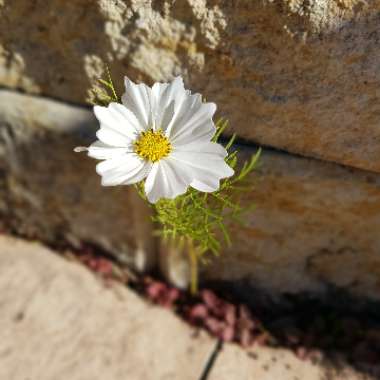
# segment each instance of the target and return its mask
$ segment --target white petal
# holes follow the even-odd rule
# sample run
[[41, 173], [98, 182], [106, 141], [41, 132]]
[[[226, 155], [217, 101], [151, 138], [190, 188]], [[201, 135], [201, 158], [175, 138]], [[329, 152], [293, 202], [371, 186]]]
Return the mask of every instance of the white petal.
[[175, 103], [173, 100], [164, 110], [162, 114], [163, 115], [158, 116], [161, 117], [157, 120], [157, 124], [155, 124], [155, 130], [160, 129], [165, 132], [166, 132], [168, 126], [173, 118], [175, 110]]
[[153, 85], [152, 89], [152, 93], [156, 100], [158, 105], [165, 107], [168, 105], [174, 100], [185, 93], [186, 95], [186, 90], [185, 90], [182, 77], [179, 76], [175, 78], [169, 83], [160, 83], [158, 82]]
[[101, 127], [110, 129], [124, 136], [130, 140], [143, 130], [134, 114], [124, 106], [120, 104], [112, 102], [107, 107], [95, 106], [94, 109], [95, 116], [96, 116], [100, 123]]
[[123, 105], [129, 109], [136, 117], [144, 130], [148, 129], [152, 124], [152, 113], [153, 109], [151, 89], [144, 84], [136, 84], [131, 81], [125, 76], [125, 84], [126, 92], [122, 95], [122, 101]]
[[202, 192], [214, 192], [218, 190], [220, 185], [220, 180], [218, 179], [207, 177], [203, 177], [203, 181], [197, 180], [193, 180], [190, 185], [192, 187]]
[[211, 174], [205, 170], [199, 170], [197, 174], [197, 178], [192, 181], [190, 185], [194, 188], [200, 191], [205, 192], [213, 192], [218, 190], [220, 186], [220, 181], [221, 179], [230, 177], [234, 174], [234, 170], [230, 167], [223, 161], [218, 165], [220, 165], [218, 171]]
[[193, 170], [194, 175], [194, 179], [198, 179], [198, 172], [202, 172], [207, 173], [211, 176], [214, 176], [220, 178], [224, 178], [232, 176], [235, 172], [225, 163], [224, 159], [219, 156], [212, 154], [193, 153], [187, 152], [180, 152], [176, 151], [171, 153], [171, 159], [175, 160], [187, 166]]
[[180, 108], [176, 111], [168, 130], [170, 140], [174, 143], [183, 144], [199, 139], [203, 139], [204, 141], [208, 141], [212, 138], [216, 131], [212, 118], [216, 110], [216, 105], [213, 103], [202, 103], [200, 94], [196, 94], [187, 97], [183, 102]]
[[219, 183], [220, 179], [232, 176], [234, 173], [233, 169], [225, 162], [219, 150], [213, 145], [207, 145], [208, 151], [202, 152], [200, 148], [198, 152], [174, 151], [171, 154], [171, 159], [176, 161], [181, 166], [182, 170], [186, 170], [191, 173], [193, 180], [191, 186], [201, 191], [209, 192], [216, 191], [219, 187]]
[[107, 159], [118, 156], [122, 155], [128, 152], [128, 149], [123, 147], [116, 147], [107, 145], [100, 141], [96, 141], [87, 148], [86, 149], [88, 152], [88, 156], [89, 156], [96, 159]]
[[225, 148], [220, 144], [213, 142], [205, 142], [201, 139], [195, 141], [188, 144], [184, 144], [172, 143], [174, 151], [181, 152], [197, 153], [215, 155], [224, 158], [227, 156], [227, 152]]
[[188, 172], [180, 169], [174, 162], [169, 159], [165, 159], [155, 163], [145, 182], [145, 192], [150, 203], [155, 203], [162, 198], [173, 199], [180, 195], [185, 193], [190, 183], [191, 179]]
[[175, 108], [178, 108], [186, 97], [189, 92], [185, 90], [183, 83], [182, 77], [176, 77], [172, 82], [168, 83], [155, 83], [152, 88], [152, 93], [154, 100], [154, 110], [155, 128], [165, 131], [167, 127], [172, 119], [174, 115]]
[[109, 128], [101, 127], [96, 133], [97, 138], [102, 142], [107, 145], [115, 147], [124, 147], [122, 148], [130, 147], [132, 143], [132, 140], [124, 135], [116, 131]]
[[128, 153], [121, 156], [116, 156], [97, 164], [96, 169], [97, 173], [102, 176], [102, 185], [107, 186], [126, 185], [136, 183], [141, 181], [148, 175], [151, 168], [151, 164], [137, 156], [135, 153]]
[[76, 147], [72, 150], [77, 153], [83, 152], [87, 152], [88, 151], [88, 147], [79, 146], [77, 147]]
[[178, 129], [180, 129], [184, 122], [189, 118], [190, 118], [194, 111], [200, 107], [202, 103], [202, 99], [200, 94], [191, 95], [189, 91], [185, 96], [181, 96], [179, 99], [175, 99], [175, 112], [170, 124], [167, 129], [168, 136], [174, 136]]

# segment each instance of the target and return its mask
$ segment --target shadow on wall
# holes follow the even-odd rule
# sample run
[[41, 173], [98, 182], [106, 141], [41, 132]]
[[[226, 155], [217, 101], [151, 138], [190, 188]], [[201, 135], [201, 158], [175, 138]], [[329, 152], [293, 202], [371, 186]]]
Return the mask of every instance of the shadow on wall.
[[133, 206], [129, 197], [130, 192], [128, 187], [106, 188], [100, 186], [100, 179], [95, 170], [95, 161], [73, 152], [74, 147], [92, 142], [98, 125], [93, 115], [89, 110], [39, 98], [35, 98], [6, 91], [0, 91], [0, 169], [2, 176], [0, 183], [0, 217], [11, 229], [19, 235], [56, 244], [67, 242], [77, 247], [86, 241], [97, 245], [117, 256], [119, 260], [134, 265], [135, 233], [132, 215]]

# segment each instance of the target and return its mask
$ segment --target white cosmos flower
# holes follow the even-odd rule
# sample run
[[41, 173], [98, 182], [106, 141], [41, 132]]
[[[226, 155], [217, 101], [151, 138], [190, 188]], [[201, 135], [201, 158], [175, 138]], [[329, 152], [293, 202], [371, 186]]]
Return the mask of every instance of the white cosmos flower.
[[154, 204], [161, 198], [172, 199], [186, 192], [189, 186], [203, 192], [213, 192], [218, 189], [220, 180], [233, 175], [234, 171], [225, 163], [226, 150], [220, 145], [211, 141], [216, 131], [212, 118], [216, 109], [216, 104], [202, 102], [201, 94], [192, 94], [184, 88], [182, 77], [178, 77], [169, 83], [155, 83], [152, 88], [142, 84], [136, 84], [125, 77], [126, 90], [122, 98], [122, 104], [110, 103], [107, 107], [95, 106], [94, 113], [100, 124], [100, 128], [96, 134], [98, 140], [87, 148], [77, 148], [76, 151], [87, 150], [89, 156], [103, 161], [97, 164], [96, 171], [102, 178], [102, 185], [109, 186], [134, 184], [145, 179], [145, 191], [149, 201]]

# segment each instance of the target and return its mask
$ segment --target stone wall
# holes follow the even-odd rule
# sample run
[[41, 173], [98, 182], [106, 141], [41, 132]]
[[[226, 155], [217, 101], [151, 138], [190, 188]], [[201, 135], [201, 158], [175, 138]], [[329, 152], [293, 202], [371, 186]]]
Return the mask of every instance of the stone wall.
[[[114, 187], [106, 189], [100, 186], [99, 178], [94, 169], [95, 162], [84, 155], [80, 157], [72, 151], [75, 146], [92, 141], [98, 123], [90, 110], [49, 100], [27, 96], [2, 90], [0, 96], [0, 211], [8, 226], [17, 233], [30, 238], [37, 238], [52, 244], [68, 242], [78, 247], [83, 242], [97, 245], [105, 250], [111, 252], [122, 261], [142, 269], [147, 265], [146, 258], [139, 257], [140, 242], [139, 219], [135, 212], [136, 197], [130, 187]], [[149, 224], [147, 215], [145, 225]]]
[[[72, 154], [72, 147], [92, 140], [96, 125], [89, 109], [84, 108], [89, 90], [108, 64], [120, 92], [123, 75], [149, 83], [182, 74], [189, 88], [203, 93], [207, 99], [217, 103], [219, 114], [230, 119], [231, 129], [250, 145], [246, 154], [253, 152], [258, 144], [265, 146], [261, 167], [255, 180], [255, 190], [247, 197], [256, 201], [257, 209], [249, 218], [249, 227], [239, 229], [236, 225], [236, 243], [204, 270], [203, 279], [245, 280], [274, 294], [305, 291], [322, 292], [330, 285], [342, 288], [356, 295], [378, 298], [380, 279], [380, 67], [380, 1], [348, 0], [236, 0], [179, 0], [175, 1], [111, 0], [17, 0], [0, 0], [0, 85], [15, 91], [0, 91], [0, 213], [17, 232], [49, 241], [61, 239], [77, 244], [84, 241], [96, 244], [141, 269], [154, 266], [154, 241], [146, 239], [152, 227], [145, 224], [147, 210], [134, 211], [135, 200], [127, 188], [103, 189], [94, 171], [94, 161]], [[167, 276], [180, 283], [187, 274], [179, 273], [180, 259], [168, 258]], [[20, 91], [35, 95], [20, 95]]]
[[240, 0], [207, 1], [203, 0], [159, 1], [131, 0], [73, 0], [69, 2], [60, 0], [18, 0], [16, 6], [13, 0], [4, 0], [0, 12], [0, 84], [50, 96], [72, 102], [83, 103], [93, 80], [103, 73], [105, 63], [109, 64], [115, 79], [127, 74], [134, 79], [149, 82], [167, 79], [181, 73], [192, 89], [201, 91], [207, 98], [217, 103], [221, 114], [229, 118], [234, 129], [241, 137], [266, 145], [305, 155], [329, 160], [364, 169], [380, 172], [380, 129], [379, 125], [380, 103], [380, 68], [379, 61], [380, 39], [380, 2], [376, 0], [264, 0], [260, 1]]
[[[263, 154], [260, 167], [252, 180], [253, 190], [247, 197], [246, 202], [256, 202], [257, 208], [249, 217], [247, 226], [232, 225], [234, 244], [204, 268], [203, 280], [243, 281], [273, 294], [305, 292], [322, 293], [331, 285], [342, 288], [353, 294], [378, 299], [380, 272], [380, 213], [380, 175], [313, 159], [294, 156], [267, 149]], [[129, 187], [103, 188], [94, 170], [95, 160], [73, 154], [73, 147], [86, 143], [91, 139], [97, 124], [90, 110], [53, 101], [2, 90], [0, 94], [1, 111], [0, 116], [0, 213], [17, 233], [51, 242], [68, 241], [75, 245], [83, 241], [100, 246], [123, 261], [140, 269], [152, 263], [152, 250], [149, 231], [142, 231], [134, 216], [136, 205]], [[170, 256], [164, 265], [168, 277], [179, 285], [187, 284], [187, 272], [183, 257]], [[254, 153], [255, 148], [240, 147], [242, 157]], [[145, 250], [139, 253], [139, 238], [145, 242]], [[139, 205], [138, 214], [146, 210]], [[148, 219], [145, 213], [145, 224]]]

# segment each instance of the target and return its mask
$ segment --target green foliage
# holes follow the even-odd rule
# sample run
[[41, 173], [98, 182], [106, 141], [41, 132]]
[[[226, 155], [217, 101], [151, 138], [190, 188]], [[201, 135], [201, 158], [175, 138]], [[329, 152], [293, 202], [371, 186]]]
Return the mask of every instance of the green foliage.
[[116, 93], [110, 73], [108, 67], [106, 67], [106, 75], [107, 73], [106, 79], [99, 78], [97, 83], [94, 85], [90, 91], [89, 102], [93, 105], [107, 106], [110, 102], [119, 102], [119, 98]]
[[[222, 237], [227, 245], [231, 244], [231, 237], [226, 222], [232, 220], [243, 223], [243, 216], [251, 210], [254, 205], [241, 205], [241, 199], [245, 191], [252, 190], [246, 181], [248, 176], [256, 167], [261, 152], [260, 148], [248, 161], [243, 164], [242, 168], [238, 169], [237, 151], [231, 151], [235, 136], [234, 134], [225, 147], [229, 153], [225, 161], [236, 171], [233, 177], [222, 180], [218, 191], [211, 193], [203, 193], [191, 188], [184, 194], [173, 200], [162, 199], [153, 206], [156, 212], [154, 219], [160, 226], [159, 232], [162, 237], [170, 241], [179, 241], [183, 240], [192, 241], [199, 257], [209, 251], [217, 255], [220, 251], [221, 245], [220, 237]], [[227, 121], [222, 119], [217, 122], [217, 132], [213, 139], [216, 143], [228, 125]]]

